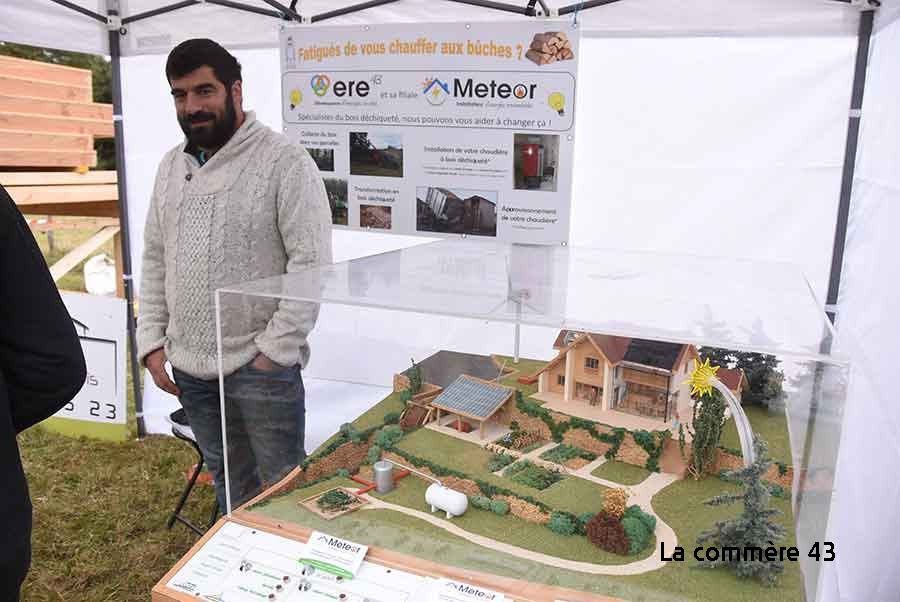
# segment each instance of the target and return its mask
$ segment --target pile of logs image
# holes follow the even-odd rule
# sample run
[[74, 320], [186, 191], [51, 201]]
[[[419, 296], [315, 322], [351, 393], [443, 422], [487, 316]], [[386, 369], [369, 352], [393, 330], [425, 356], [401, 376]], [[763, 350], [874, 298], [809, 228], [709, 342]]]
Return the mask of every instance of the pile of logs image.
[[525, 56], [537, 65], [544, 65], [563, 60], [569, 60], [574, 58], [574, 53], [571, 48], [571, 44], [565, 33], [561, 32], [548, 32], [535, 35]]

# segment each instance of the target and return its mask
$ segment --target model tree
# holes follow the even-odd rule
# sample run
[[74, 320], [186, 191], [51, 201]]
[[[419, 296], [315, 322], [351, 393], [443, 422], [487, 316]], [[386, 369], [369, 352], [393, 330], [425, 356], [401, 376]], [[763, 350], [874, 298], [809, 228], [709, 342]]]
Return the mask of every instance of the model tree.
[[408, 378], [410, 383], [409, 387], [412, 395], [414, 395], [420, 392], [423, 383], [423, 379], [421, 369], [414, 359], [411, 359], [412, 366], [408, 372]]
[[[696, 479], [700, 479], [711, 471], [715, 463], [719, 441], [721, 436], [725, 421], [725, 411], [726, 405], [723, 395], [718, 391], [714, 389], [701, 395], [694, 403], [691, 425], [686, 429], [691, 436], [692, 442], [690, 454], [690, 458], [685, 458], [688, 464], [688, 472]], [[685, 454], [685, 428], [682, 424], [679, 428], [679, 443], [683, 458]]]
[[702, 568], [730, 567], [738, 577], [756, 577], [765, 584], [773, 585], [784, 569], [783, 561], [767, 560], [762, 552], [784, 537], [786, 529], [772, 520], [774, 516], [781, 514], [779, 510], [769, 507], [770, 487], [762, 478], [772, 463], [767, 456], [767, 444], [755, 435], [754, 444], [756, 461], [742, 469], [728, 472], [726, 476], [740, 482], [743, 486], [743, 492], [736, 494], [724, 494], [705, 501], [706, 505], [717, 506], [743, 501], [744, 509], [739, 517], [729, 520], [717, 522], [712, 530], [702, 533], [697, 540], [697, 544], [714, 546], [723, 552], [728, 548], [738, 548], [739, 554], [722, 553], [717, 560], [700, 562]]
[[765, 354], [739, 351], [713, 347], [702, 347], [699, 353], [704, 360], [708, 359], [714, 364], [728, 367], [741, 368], [744, 372], [749, 384], [749, 389], [742, 397], [742, 403], [769, 405], [769, 401], [780, 397], [782, 393], [783, 374], [778, 370], [779, 360], [774, 356]]

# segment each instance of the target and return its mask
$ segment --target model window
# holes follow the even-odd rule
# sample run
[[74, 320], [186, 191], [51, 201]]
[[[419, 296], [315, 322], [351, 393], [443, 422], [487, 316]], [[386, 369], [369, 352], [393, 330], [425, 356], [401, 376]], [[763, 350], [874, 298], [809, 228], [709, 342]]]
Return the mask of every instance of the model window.
[[599, 369], [599, 359], [589, 357], [585, 359], [585, 369], [595, 371]]
[[564, 386], [565, 384], [565, 376], [561, 374], [557, 376], [557, 382], [559, 386]]

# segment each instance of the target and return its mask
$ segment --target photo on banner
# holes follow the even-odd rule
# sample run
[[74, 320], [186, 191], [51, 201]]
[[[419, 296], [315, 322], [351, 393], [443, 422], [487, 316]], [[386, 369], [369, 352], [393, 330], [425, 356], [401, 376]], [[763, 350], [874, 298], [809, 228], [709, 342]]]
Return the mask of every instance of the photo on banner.
[[543, 20], [532, 23], [459, 23], [352, 26], [297, 26], [281, 31], [282, 104], [284, 128], [290, 139], [307, 149], [322, 174], [335, 227], [427, 236], [477, 236], [518, 243], [558, 244], [568, 242], [572, 188], [578, 31], [572, 20]]

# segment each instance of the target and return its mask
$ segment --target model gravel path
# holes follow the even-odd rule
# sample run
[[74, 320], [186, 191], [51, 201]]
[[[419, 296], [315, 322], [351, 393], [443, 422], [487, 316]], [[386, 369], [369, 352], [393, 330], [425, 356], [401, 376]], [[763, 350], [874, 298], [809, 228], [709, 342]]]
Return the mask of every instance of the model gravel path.
[[[661, 560], [660, 548], [664, 543], [671, 554], [677, 544], [677, 537], [674, 531], [653, 512], [651, 501], [653, 496], [678, 478], [674, 475], [655, 473], [636, 486], [629, 489], [629, 504], [638, 504], [643, 509], [657, 518], [656, 536], [657, 546], [653, 553], [646, 558], [631, 563], [619, 565], [604, 565], [568, 560], [536, 552], [469, 532], [440, 516], [390, 503], [367, 495], [363, 496], [370, 502], [362, 510], [379, 509], [387, 509], [423, 520], [461, 538], [480, 546], [543, 564], [577, 572], [601, 575], [637, 575], [662, 568], [667, 564]], [[608, 486], [621, 488], [621, 485], [593, 477], [586, 479]], [[579, 477], [586, 478], [583, 474], [577, 473]]]

